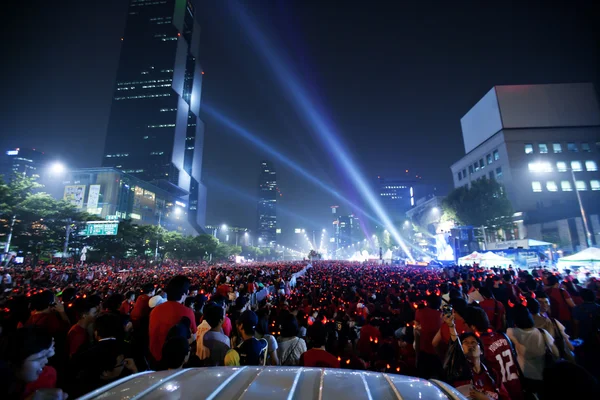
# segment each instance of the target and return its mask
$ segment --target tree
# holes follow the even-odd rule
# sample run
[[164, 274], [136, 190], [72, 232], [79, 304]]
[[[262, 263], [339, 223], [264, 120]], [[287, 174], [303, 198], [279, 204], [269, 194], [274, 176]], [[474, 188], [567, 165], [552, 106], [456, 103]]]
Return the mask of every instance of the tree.
[[442, 217], [448, 219], [452, 219], [457, 223], [461, 225], [470, 225], [478, 227], [482, 226], [487, 227], [505, 227], [511, 224], [511, 218], [513, 214], [511, 203], [507, 197], [503, 186], [493, 179], [481, 179], [472, 182], [470, 187], [465, 186], [457, 188], [448, 194], [443, 203], [444, 213]]

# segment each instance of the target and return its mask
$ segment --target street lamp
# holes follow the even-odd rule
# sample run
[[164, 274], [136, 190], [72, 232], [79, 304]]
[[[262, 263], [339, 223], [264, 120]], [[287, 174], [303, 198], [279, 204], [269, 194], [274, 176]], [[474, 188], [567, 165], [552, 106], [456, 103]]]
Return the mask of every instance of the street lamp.
[[51, 173], [54, 174], [61, 174], [65, 172], [66, 168], [64, 164], [60, 162], [55, 162], [51, 164], [49, 168]]
[[225, 224], [222, 224], [221, 228], [224, 232], [225, 231], [228, 229], [228, 226]]
[[433, 213], [437, 213], [439, 212], [439, 208], [437, 207], [433, 207], [432, 210]]

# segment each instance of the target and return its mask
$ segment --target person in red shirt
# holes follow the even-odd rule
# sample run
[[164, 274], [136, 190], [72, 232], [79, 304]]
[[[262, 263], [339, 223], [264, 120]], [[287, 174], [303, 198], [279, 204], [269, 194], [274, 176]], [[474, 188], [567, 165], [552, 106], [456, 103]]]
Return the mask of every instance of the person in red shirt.
[[135, 292], [129, 290], [126, 294], [125, 299], [121, 304], [119, 311], [122, 315], [129, 316], [133, 308], [135, 301]]
[[73, 304], [79, 318], [78, 322], [72, 326], [68, 333], [67, 338], [68, 354], [71, 358], [83, 345], [91, 343], [88, 331], [91, 324], [93, 324], [98, 313], [97, 307], [100, 302], [96, 302], [91, 298], [78, 298]]
[[545, 290], [550, 299], [551, 311], [551, 315], [562, 323], [565, 327], [567, 332], [571, 333], [571, 309], [575, 307], [575, 305], [569, 293], [564, 289], [559, 287], [559, 281], [557, 276], [553, 275], [549, 275], [547, 278], [547, 287]]
[[360, 356], [367, 360], [370, 359], [373, 345], [371, 344], [381, 342], [381, 335], [380, 331], [378, 327], [378, 321], [375, 315], [371, 314], [368, 318], [367, 324], [363, 326], [360, 331], [360, 335], [357, 346]]
[[[187, 317], [192, 321], [196, 320], [193, 311], [183, 304], [189, 291], [190, 281], [186, 276], [179, 275], [172, 278], [166, 287], [167, 301], [154, 308], [150, 315], [149, 331], [150, 345], [150, 352], [155, 362], [159, 362], [162, 357], [162, 349], [169, 330], [180, 321], [182, 317]], [[197, 328], [195, 324], [191, 324], [191, 334], [190, 342], [195, 341]]]
[[149, 303], [150, 299], [154, 296], [156, 290], [152, 283], [147, 283], [142, 288], [142, 293], [137, 299], [134, 306], [130, 316], [134, 327], [134, 329], [138, 329], [142, 324], [143, 320], [148, 318], [150, 314], [150, 308]]
[[310, 327], [307, 334], [309, 341], [313, 344], [313, 348], [305, 352], [300, 356], [299, 365], [307, 367], [330, 368], [340, 368], [340, 361], [334, 356], [325, 350], [325, 345], [327, 341], [327, 331], [325, 327], [321, 322], [317, 322]]
[[417, 357], [417, 369], [420, 377], [428, 379], [435, 377], [439, 377], [441, 374], [442, 365], [440, 360], [432, 343], [435, 336], [441, 327], [442, 319], [442, 314], [439, 309], [442, 301], [439, 296], [433, 294], [427, 297], [427, 306], [416, 311], [415, 318], [415, 339], [418, 344]]
[[472, 331], [479, 335], [485, 364], [501, 381], [512, 400], [519, 400], [523, 399], [523, 394], [515, 357], [510, 340], [505, 334], [494, 332], [489, 322], [487, 314], [484, 309], [474, 306], [467, 310], [465, 321]]
[[0, 398], [5, 399], [38, 398], [66, 399], [68, 396], [59, 389], [55, 389], [57, 380], [56, 369], [47, 365], [48, 359], [54, 354], [52, 337], [41, 328], [34, 326], [20, 328], [6, 337], [5, 350], [3, 354], [2, 370], [0, 376]]
[[486, 287], [480, 288], [480, 293], [484, 299], [483, 301], [478, 304], [485, 312], [487, 316], [490, 323], [492, 329], [496, 331], [505, 331], [506, 325], [506, 311], [504, 305], [499, 301], [495, 299], [491, 290]]
[[44, 329], [57, 340], [65, 337], [70, 325], [62, 303], [57, 300], [52, 292], [47, 290], [33, 296], [31, 302], [32, 314], [24, 325], [29, 326], [35, 325]]
[[[466, 324], [464, 319], [467, 311], [467, 302], [461, 298], [455, 298], [450, 301], [456, 326], [456, 330], [460, 336], [460, 334], [471, 331], [470, 327]], [[438, 332], [432, 342], [433, 346], [439, 350], [438, 354], [445, 354], [450, 340], [450, 332], [448, 327], [446, 324], [442, 324]]]

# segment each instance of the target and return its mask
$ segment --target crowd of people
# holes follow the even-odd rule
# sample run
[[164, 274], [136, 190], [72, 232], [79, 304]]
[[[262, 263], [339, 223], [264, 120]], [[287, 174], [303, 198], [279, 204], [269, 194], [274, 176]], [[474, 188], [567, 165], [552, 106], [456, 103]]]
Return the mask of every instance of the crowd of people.
[[254, 365], [323, 367], [365, 370], [444, 380], [472, 399], [546, 399], [583, 390], [596, 390], [600, 369], [595, 360], [600, 354], [600, 280], [589, 274], [580, 280], [571, 271], [488, 269], [476, 267], [418, 268], [338, 261], [316, 261], [237, 265], [194, 263], [147, 264], [143, 262], [72, 266], [66, 265], [10, 266], [3, 271], [0, 328], [0, 387], [1, 399], [56, 398], [76, 397], [128, 375], [147, 370], [163, 370], [196, 367]]

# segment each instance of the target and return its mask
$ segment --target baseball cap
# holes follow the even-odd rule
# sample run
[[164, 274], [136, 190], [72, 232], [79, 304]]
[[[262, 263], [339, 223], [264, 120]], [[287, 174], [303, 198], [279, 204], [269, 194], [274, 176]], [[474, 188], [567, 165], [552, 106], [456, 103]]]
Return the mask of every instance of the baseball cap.
[[167, 301], [160, 295], [154, 295], [149, 301], [149, 307], [152, 308], [153, 308]]
[[245, 310], [240, 316], [237, 321], [239, 323], [243, 324], [244, 327], [250, 327], [255, 328], [258, 323], [258, 318], [256, 314], [251, 310]]

